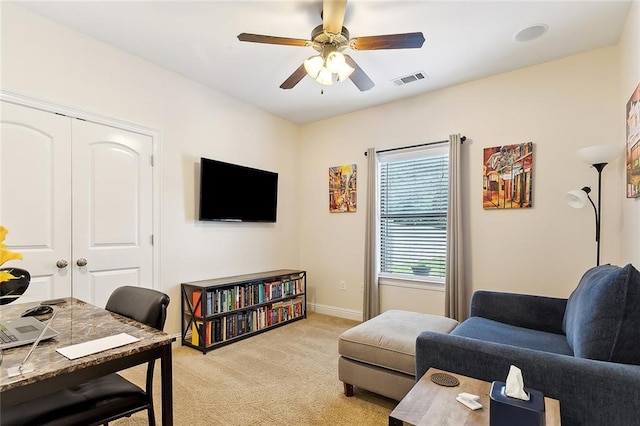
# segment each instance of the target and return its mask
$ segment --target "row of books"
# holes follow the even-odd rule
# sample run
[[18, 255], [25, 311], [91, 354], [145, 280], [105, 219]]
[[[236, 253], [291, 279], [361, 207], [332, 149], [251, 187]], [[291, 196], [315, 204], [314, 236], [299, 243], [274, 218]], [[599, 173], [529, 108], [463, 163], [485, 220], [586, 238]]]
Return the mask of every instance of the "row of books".
[[287, 301], [274, 303], [271, 307], [265, 306], [251, 310], [235, 313], [205, 321], [195, 321], [192, 323], [191, 338], [191, 343], [196, 346], [200, 346], [200, 339], [204, 336], [204, 344], [207, 346], [234, 338], [239, 336], [266, 328], [304, 315], [304, 304], [302, 299], [295, 299]]
[[302, 276], [297, 276], [289, 279], [271, 282], [259, 282], [241, 285], [237, 285], [232, 287], [207, 291], [204, 300], [201, 300], [201, 291], [197, 290], [192, 292], [192, 303], [195, 316], [202, 316], [203, 306], [204, 305], [205, 316], [214, 314], [227, 312], [258, 304], [264, 303], [281, 298], [304, 293], [304, 281]]

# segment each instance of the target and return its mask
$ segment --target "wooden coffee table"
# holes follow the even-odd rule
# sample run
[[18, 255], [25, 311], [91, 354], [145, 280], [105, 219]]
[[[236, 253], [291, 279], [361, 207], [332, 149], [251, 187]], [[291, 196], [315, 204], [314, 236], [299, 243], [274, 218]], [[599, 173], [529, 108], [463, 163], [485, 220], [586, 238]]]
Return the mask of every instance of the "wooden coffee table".
[[[449, 425], [453, 426], [464, 425], [489, 425], [490, 391], [491, 383], [436, 369], [430, 368], [392, 412], [389, 416], [389, 426], [410, 425], [416, 426], [429, 425]], [[559, 400], [545, 397], [545, 416], [546, 426], [557, 426], [561, 425]], [[481, 396], [479, 401], [483, 406], [483, 408], [473, 411], [457, 401], [456, 397], [461, 391]], [[438, 385], [432, 382], [430, 378], [433, 373], [444, 373], [449, 374], [457, 378], [461, 384], [454, 387], [447, 387]]]

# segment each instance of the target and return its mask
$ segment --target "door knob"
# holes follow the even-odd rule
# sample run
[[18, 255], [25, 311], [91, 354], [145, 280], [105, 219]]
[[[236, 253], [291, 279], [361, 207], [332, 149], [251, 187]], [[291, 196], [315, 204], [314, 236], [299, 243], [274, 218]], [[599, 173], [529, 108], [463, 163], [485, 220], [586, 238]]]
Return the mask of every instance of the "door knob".
[[64, 268], [66, 268], [68, 266], [68, 262], [64, 259], [61, 259], [56, 262], [56, 266], [61, 269]]
[[87, 260], [83, 258], [78, 258], [76, 264], [77, 262], [77, 266], [82, 267], [87, 265]]

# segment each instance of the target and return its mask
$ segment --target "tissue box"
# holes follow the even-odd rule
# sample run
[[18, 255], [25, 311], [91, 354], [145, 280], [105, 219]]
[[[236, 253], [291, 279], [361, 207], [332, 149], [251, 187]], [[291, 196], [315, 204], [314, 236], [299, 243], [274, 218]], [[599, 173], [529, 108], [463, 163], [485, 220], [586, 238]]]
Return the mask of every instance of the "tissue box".
[[505, 382], [493, 381], [490, 393], [490, 426], [545, 426], [545, 413], [544, 396], [540, 391], [524, 388], [530, 397], [529, 401], [526, 401], [510, 397], [505, 395]]

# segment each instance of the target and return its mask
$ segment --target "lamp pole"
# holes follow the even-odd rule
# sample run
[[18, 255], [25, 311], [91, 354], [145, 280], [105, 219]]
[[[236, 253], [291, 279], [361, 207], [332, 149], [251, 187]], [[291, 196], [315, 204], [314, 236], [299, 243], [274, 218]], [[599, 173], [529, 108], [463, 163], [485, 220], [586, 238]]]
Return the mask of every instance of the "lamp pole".
[[596, 169], [598, 173], [598, 202], [596, 214], [596, 231], [597, 253], [597, 266], [601, 265], [600, 264], [600, 235], [601, 211], [601, 185], [602, 171], [608, 163], [599, 163], [591, 165]]
[[[600, 231], [599, 212], [599, 208], [597, 208], [590, 196], [591, 188], [589, 187], [584, 187], [580, 189], [586, 194], [588, 200], [592, 206], [594, 211], [596, 228], [596, 232], [597, 252], [597, 266], [599, 266], [600, 254], [599, 239], [600, 241]], [[597, 203], [600, 205], [600, 198]]]

